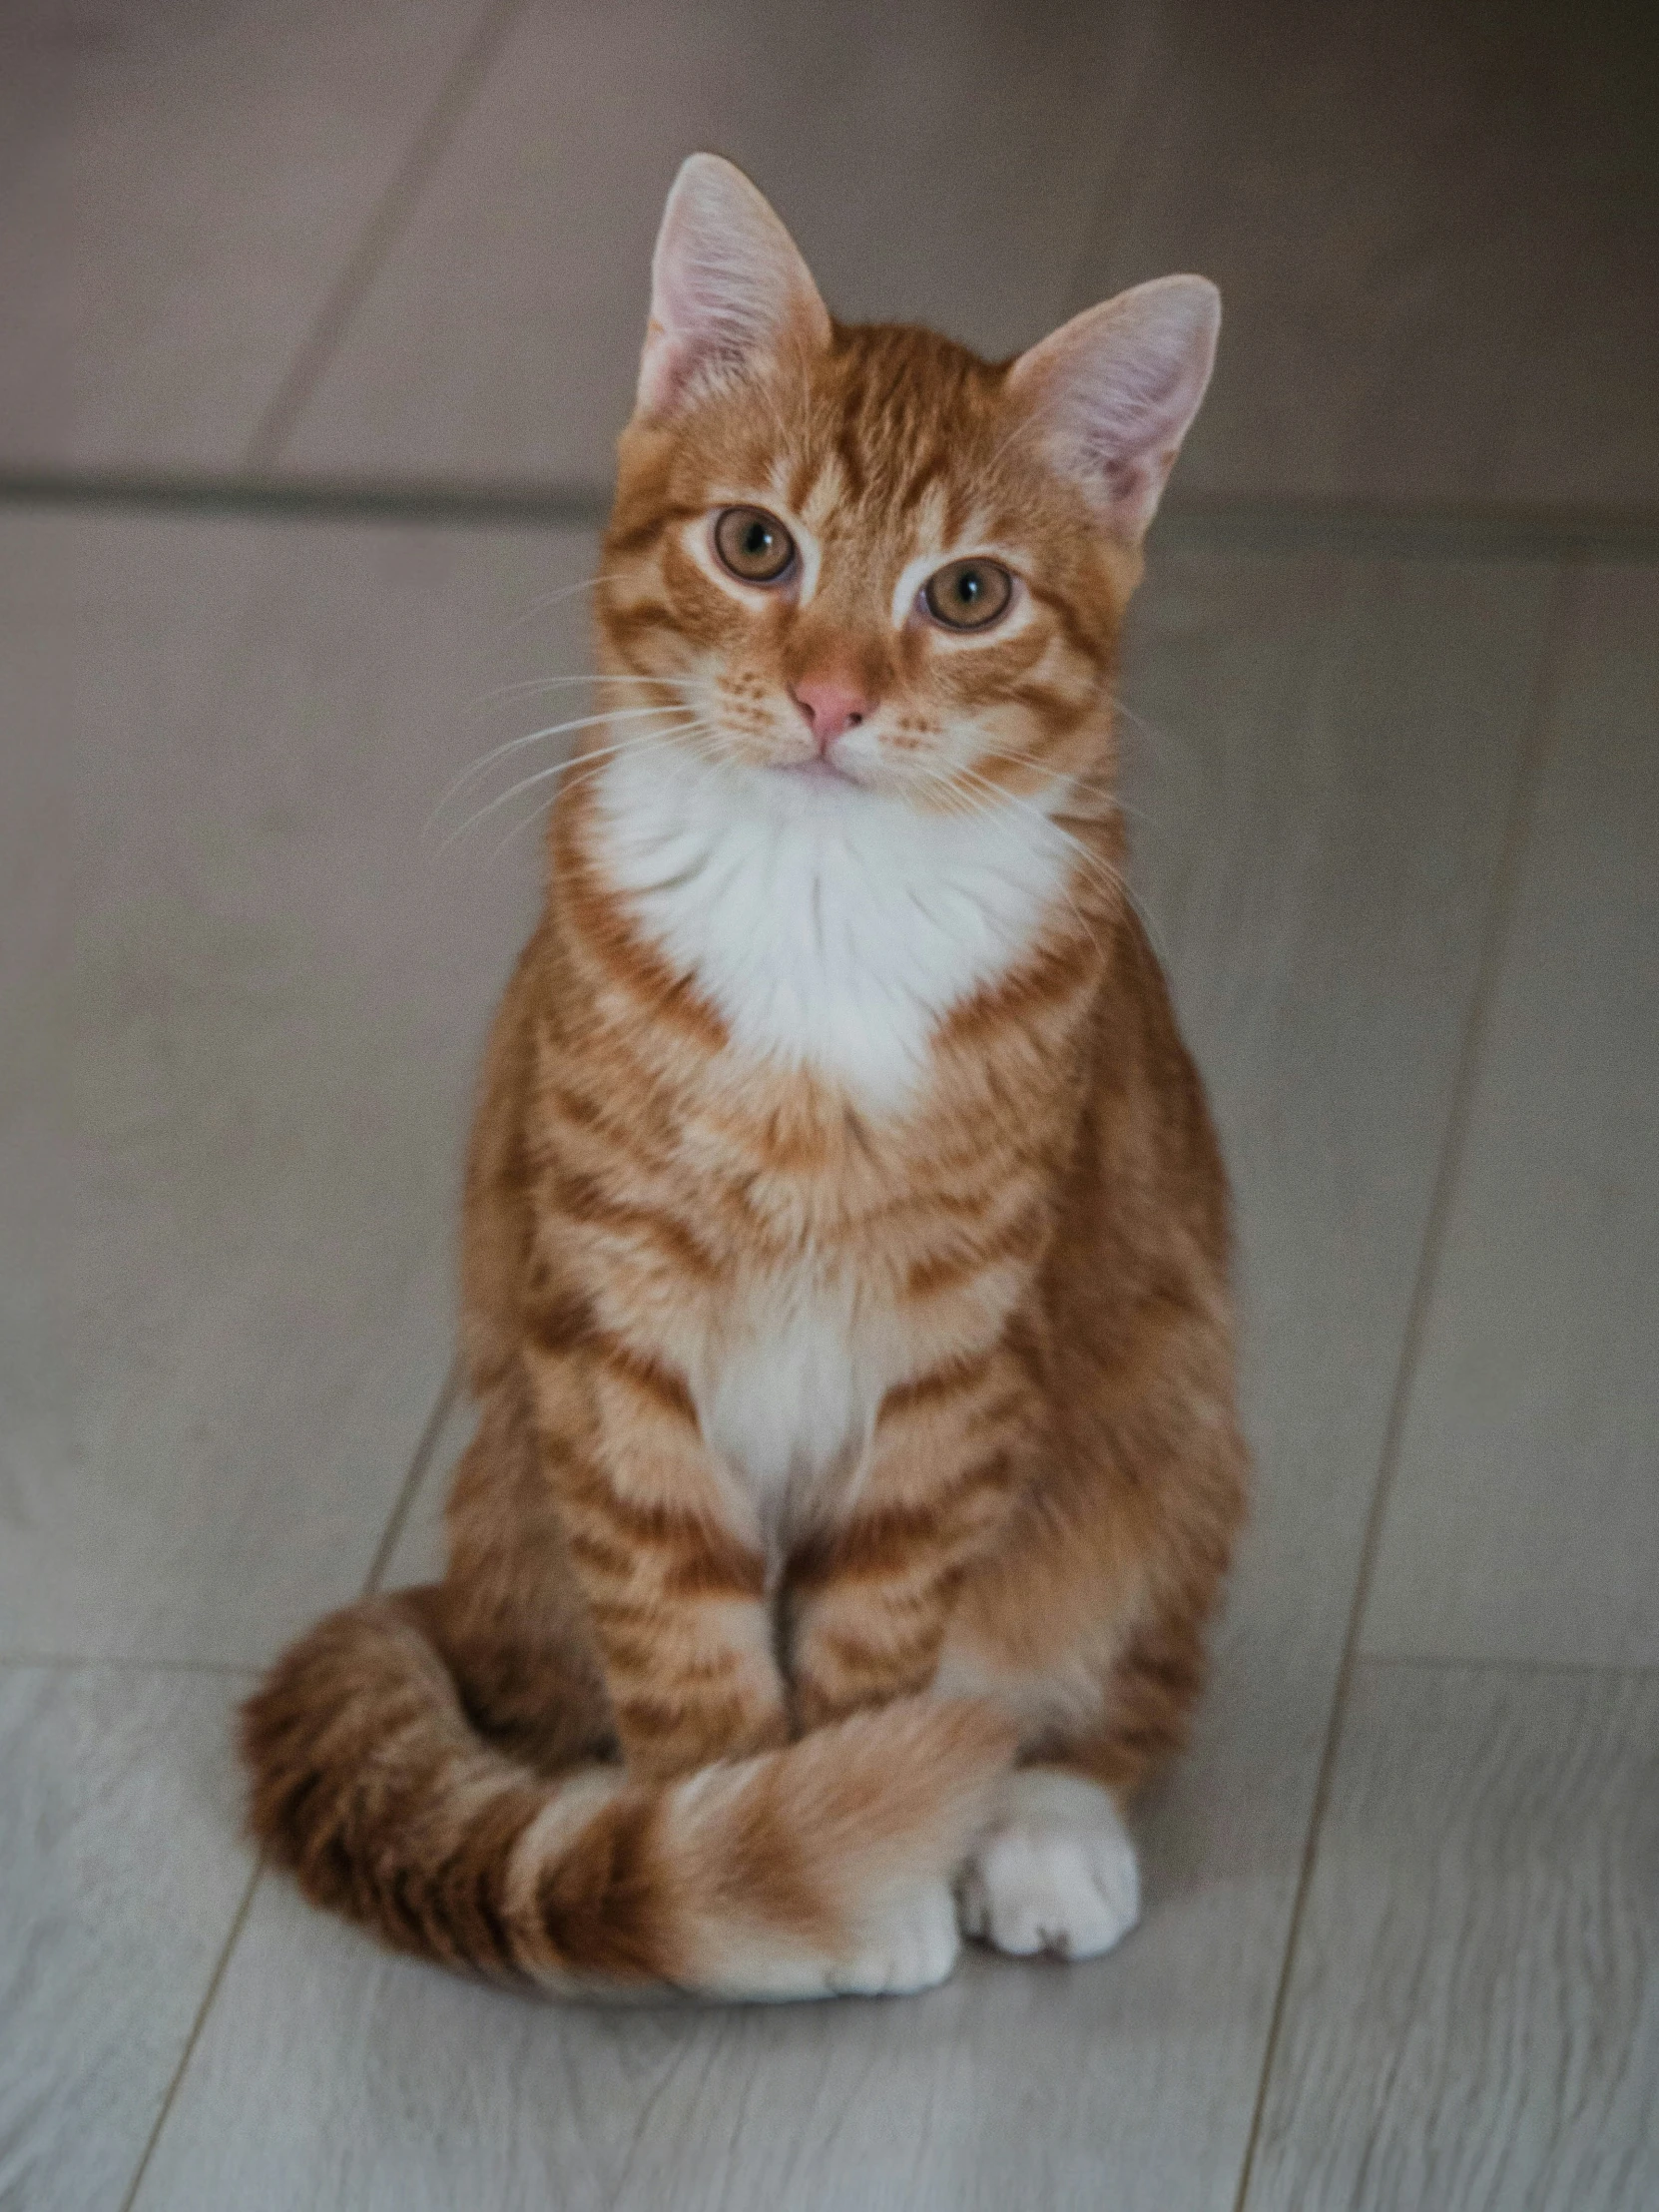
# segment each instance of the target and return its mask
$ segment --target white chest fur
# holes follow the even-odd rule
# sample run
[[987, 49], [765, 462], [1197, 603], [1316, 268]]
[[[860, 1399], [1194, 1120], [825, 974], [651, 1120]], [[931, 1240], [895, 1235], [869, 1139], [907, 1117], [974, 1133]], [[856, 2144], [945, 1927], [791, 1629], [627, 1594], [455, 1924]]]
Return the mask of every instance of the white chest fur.
[[[689, 970], [723, 1016], [736, 1048], [774, 1066], [809, 1067], [842, 1084], [868, 1113], [902, 1114], [925, 1073], [934, 1028], [951, 1006], [1006, 971], [1028, 946], [1062, 882], [1066, 842], [1012, 810], [966, 816], [926, 814], [870, 794], [663, 755], [623, 753], [601, 772], [600, 837], [609, 880], [631, 893], [637, 920], [678, 969]], [[824, 1485], [854, 1473], [884, 1391], [904, 1371], [903, 1331], [820, 1257], [806, 1252], [786, 1274], [757, 1281], [721, 1336], [722, 1354], [693, 1383], [705, 1436], [743, 1482], [772, 1536], [801, 1514]]]
[[774, 1549], [831, 1488], [855, 1474], [898, 1350], [894, 1333], [854, 1301], [845, 1282], [828, 1278], [805, 1258], [792, 1270], [757, 1281], [724, 1339], [721, 1355], [693, 1384], [705, 1439], [738, 1476]]
[[600, 771], [601, 839], [610, 880], [631, 892], [638, 921], [680, 970], [691, 969], [740, 1048], [789, 1066], [809, 1065], [841, 1083], [870, 1112], [900, 1112], [925, 1070], [932, 1032], [947, 1009], [1007, 970], [1033, 939], [1044, 911], [1059, 893], [1069, 855], [1063, 838], [1030, 815], [999, 806], [976, 814], [929, 814], [869, 792], [703, 762], [669, 753], [624, 751]]

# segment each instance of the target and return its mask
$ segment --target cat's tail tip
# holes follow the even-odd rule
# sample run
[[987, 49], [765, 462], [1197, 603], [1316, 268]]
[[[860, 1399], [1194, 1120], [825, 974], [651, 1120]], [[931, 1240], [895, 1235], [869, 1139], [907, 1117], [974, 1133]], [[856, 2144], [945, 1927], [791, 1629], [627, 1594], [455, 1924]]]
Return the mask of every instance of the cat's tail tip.
[[950, 1882], [993, 1809], [994, 1798], [1018, 1748], [1012, 1724], [985, 1700], [915, 1697], [820, 1728], [780, 1753], [705, 1771], [670, 1789], [664, 1811], [667, 1836], [683, 1887], [687, 1984], [707, 1994], [784, 1997], [838, 1993], [894, 1993], [930, 1986], [947, 1975], [959, 1949]]

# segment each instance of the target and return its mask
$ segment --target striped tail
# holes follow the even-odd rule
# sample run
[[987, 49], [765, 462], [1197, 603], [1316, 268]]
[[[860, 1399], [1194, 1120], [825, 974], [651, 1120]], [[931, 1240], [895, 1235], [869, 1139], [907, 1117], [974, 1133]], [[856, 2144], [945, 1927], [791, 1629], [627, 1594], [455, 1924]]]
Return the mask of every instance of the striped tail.
[[788, 1997], [924, 1988], [946, 1976], [958, 1951], [950, 1883], [1015, 1752], [1010, 1726], [981, 1701], [906, 1699], [820, 1730], [785, 1749], [660, 1784], [632, 1781], [620, 1767], [593, 1762], [547, 1778], [490, 1746], [468, 1722], [453, 1680], [421, 1625], [416, 1592], [364, 1601], [326, 1618], [282, 1657], [242, 1711], [242, 1750], [253, 1777], [252, 1829], [272, 1859], [291, 1872], [310, 1901], [342, 1913], [395, 1946], [442, 1962], [573, 1991], [670, 1988], [717, 1996]]

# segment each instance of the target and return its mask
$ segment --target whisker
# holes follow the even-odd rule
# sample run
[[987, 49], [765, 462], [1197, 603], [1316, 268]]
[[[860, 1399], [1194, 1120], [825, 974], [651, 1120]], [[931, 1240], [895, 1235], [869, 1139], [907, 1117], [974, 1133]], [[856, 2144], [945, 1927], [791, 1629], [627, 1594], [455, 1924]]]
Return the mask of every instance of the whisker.
[[694, 719], [663, 730], [636, 734], [622, 740], [615, 745], [575, 755], [535, 774], [496, 796], [445, 836], [436, 848], [440, 853], [496, 810], [524, 792], [579, 767], [593, 765], [631, 748], [649, 751], [656, 742], [691, 734], [698, 728]]
[[[967, 775], [986, 792], [986, 808], [991, 808], [1000, 803], [1008, 804], [1031, 816], [1082, 862], [1084, 870], [1099, 886], [1114, 892], [1121, 887], [1117, 871], [1039, 807], [1004, 791], [1001, 787], [969, 770]], [[1079, 921], [1093, 939], [1095, 933], [1068, 891], [1067, 896]]]
[[978, 776], [971, 770], [958, 770], [959, 774], [978, 784], [995, 797], [1030, 814], [1073, 850], [1085, 868], [1101, 886], [1126, 900], [1139, 917], [1161, 959], [1168, 965], [1168, 953], [1159, 931], [1121, 869], [1091, 849], [1043, 810]]
[[425, 828], [428, 833], [444, 807], [495, 762], [528, 746], [595, 726], [689, 712], [686, 703], [666, 703], [656, 707], [613, 710], [551, 726], [509, 741], [475, 760], [453, 781], [436, 802]]
[[[561, 787], [562, 792], [574, 788], [576, 777], [571, 773], [582, 768], [594, 773], [614, 753], [626, 749], [619, 747], [576, 757], [513, 788], [494, 804], [503, 804], [554, 775], [569, 774], [572, 780]], [[553, 800], [538, 799], [509, 829], [485, 857], [485, 865], [491, 864], [526, 828], [545, 822]], [[642, 751], [655, 750], [655, 740], [635, 740]], [[484, 819], [481, 814], [473, 818], [474, 822]]]
[[[1003, 761], [1045, 772], [1051, 777], [1056, 777], [1062, 773], [1039, 757], [1003, 748], [993, 748], [980, 757], [985, 760]], [[1110, 811], [1132, 821], [1151, 823], [1151, 818], [1143, 811], [1125, 803], [1113, 789], [1108, 793], [1106, 804]]]
[[500, 634], [505, 636], [532, 620], [539, 614], [581, 592], [594, 589], [605, 583], [618, 580], [615, 572], [584, 579], [536, 600], [525, 612], [509, 621]]
[[1092, 851], [1080, 838], [1064, 828], [1061, 822], [1034, 803], [1008, 791], [970, 768], [962, 768], [956, 772], [986, 792], [990, 798], [1015, 808], [1032, 817], [1055, 836], [1075, 851], [1086, 865], [1100, 872], [1106, 881], [1117, 881], [1119, 872], [1102, 856]]
[[[935, 770], [927, 773], [964, 803], [958, 811], [970, 818], [994, 818], [996, 802], [1013, 798], [985, 779], [976, 779], [990, 796], [975, 805], [969, 794], [960, 791], [956, 779], [962, 772], [958, 770], [948, 772]], [[1060, 889], [1080, 928], [1098, 950], [1103, 950], [1098, 933], [1078, 904], [1068, 884], [1061, 883]], [[1033, 810], [1052, 829], [1057, 829], [1050, 819]], [[1069, 838], [1065, 841], [1076, 844], [1077, 840]]]
[[[553, 775], [583, 768], [597, 768], [603, 761], [627, 749], [645, 753], [683, 748], [708, 766], [723, 766], [720, 755], [699, 741], [718, 735], [712, 724], [701, 728], [695, 725], [685, 730], [677, 729], [658, 735], [637, 736], [616, 747], [580, 755], [515, 787], [514, 791], [501, 796], [504, 801]], [[511, 828], [486, 856], [489, 865], [524, 829], [545, 819], [550, 802], [539, 802]], [[567, 783], [562, 789], [567, 791], [572, 787]]]
[[1193, 741], [1173, 730], [1154, 724], [1131, 707], [1121, 697], [1114, 700], [1115, 710], [1143, 744], [1134, 748], [1135, 757], [1148, 760], [1157, 776], [1176, 776], [1209, 807], [1214, 800], [1214, 766]]
[[699, 688], [696, 680], [670, 677], [594, 672], [586, 674], [563, 675], [517, 682], [492, 689], [473, 702], [470, 711], [476, 712], [506, 699], [555, 688], [603, 684], [657, 685], [673, 690], [695, 690]]
[[[1000, 747], [995, 733], [974, 720], [961, 726], [986, 742], [987, 750], [984, 759], [1004, 759], [1045, 773], [1049, 785], [1070, 785], [1076, 797], [1080, 778], [1038, 757]], [[1101, 812], [1085, 812], [1073, 805], [1063, 816], [1048, 815], [1044, 809], [1038, 809], [1053, 826], [1060, 827], [1067, 819], [1092, 823], [1104, 820], [1110, 814], [1126, 812], [1115, 791], [1104, 785], [1091, 770], [1082, 773], [1082, 788], [1097, 793], [1103, 803]], [[1032, 805], [1015, 793], [1006, 793], [1007, 797], [1016, 804]], [[963, 773], [974, 774], [970, 768]]]

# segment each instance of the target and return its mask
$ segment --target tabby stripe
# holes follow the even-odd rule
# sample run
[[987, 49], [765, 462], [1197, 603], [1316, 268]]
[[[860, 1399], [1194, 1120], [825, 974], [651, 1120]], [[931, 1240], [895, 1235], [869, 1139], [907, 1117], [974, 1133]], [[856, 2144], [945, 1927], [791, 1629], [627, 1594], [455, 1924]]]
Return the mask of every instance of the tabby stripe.
[[1081, 658], [1090, 664], [1099, 663], [1103, 640], [1080, 621], [1078, 608], [1068, 599], [1043, 589], [1039, 584], [1028, 579], [1027, 586], [1035, 600], [1052, 614], [1070, 648]]
[[[570, 1538], [573, 1549], [584, 1546], [596, 1565], [604, 1565], [601, 1555], [614, 1530], [624, 1530], [634, 1543], [658, 1555], [656, 1563], [665, 1587], [693, 1594], [760, 1596], [765, 1588], [765, 1559], [715, 1523], [663, 1503], [645, 1505], [623, 1495], [601, 1472], [574, 1460], [563, 1468]], [[637, 1550], [622, 1552], [630, 1576], [642, 1565]], [[589, 1513], [602, 1524], [598, 1530], [577, 1516]], [[677, 1554], [664, 1566], [661, 1553]]]
[[877, 1414], [876, 1429], [919, 1411], [929, 1411], [971, 1392], [980, 1383], [997, 1356], [999, 1347], [993, 1346], [980, 1353], [946, 1362], [910, 1381], [892, 1385], [885, 1393]]
[[663, 1840], [663, 1802], [643, 1792], [622, 1795], [601, 1808], [568, 1845], [556, 1852], [536, 1883], [536, 1913], [556, 1960], [574, 1970], [629, 1981], [677, 1977], [682, 1970], [681, 1943], [673, 1917], [671, 1875]]
[[857, 504], [862, 498], [867, 483], [858, 439], [849, 423], [843, 422], [836, 437], [834, 454], [842, 475], [843, 485], [842, 497], [846, 504]]
[[721, 1272], [718, 1265], [694, 1234], [672, 1215], [663, 1209], [634, 1204], [614, 1197], [592, 1176], [568, 1171], [558, 1177], [553, 1198], [558, 1213], [573, 1224], [605, 1230], [622, 1237], [642, 1236], [661, 1246], [688, 1273], [703, 1281], [715, 1281]]
[[[634, 1733], [656, 1741], [733, 1742], [741, 1740], [750, 1714], [740, 1697], [730, 1696], [701, 1701], [691, 1709], [682, 1697], [674, 1696], [672, 1684], [662, 1695], [647, 1687], [619, 1687], [612, 1693], [618, 1722], [625, 1735]], [[659, 1677], [663, 1671], [660, 1659], [652, 1672]]]
[[[1011, 1474], [1009, 1453], [1000, 1448], [957, 1473], [926, 1505], [892, 1506], [862, 1512], [839, 1526], [811, 1536], [792, 1556], [788, 1578], [792, 1588], [809, 1592], [841, 1580], [895, 1580], [902, 1568], [936, 1574], [950, 1570], [939, 1563], [938, 1550], [946, 1521], [974, 1498], [973, 1493], [1004, 1489]], [[926, 1568], [917, 1568], [918, 1555], [927, 1558]]]
[[944, 455], [935, 447], [916, 467], [898, 495], [896, 505], [898, 511], [911, 514], [920, 506], [926, 494], [940, 478], [945, 468]]
[[[560, 1084], [551, 1084], [543, 1091], [549, 1124], [562, 1127], [573, 1136], [592, 1140], [586, 1156], [601, 1155], [609, 1166], [624, 1166], [635, 1178], [657, 1177], [670, 1161], [662, 1144], [634, 1125], [630, 1119], [608, 1113], [605, 1102]], [[560, 1041], [552, 1046], [549, 1057], [568, 1058], [570, 1049]]]
[[589, 1342], [593, 1327], [592, 1311], [586, 1299], [559, 1286], [546, 1288], [532, 1282], [525, 1317], [526, 1327], [539, 1350], [550, 1356], [569, 1354]]
[[947, 1042], [967, 1045], [982, 1054], [995, 1030], [1017, 1023], [1028, 1023], [1038, 1010], [1056, 1008], [1098, 987], [1100, 960], [1097, 949], [1070, 930], [997, 984], [981, 989], [947, 1016], [940, 1035]]
[[435, 1869], [422, 1918], [435, 1942], [441, 1937], [455, 1956], [474, 1964], [506, 1971], [517, 1965], [517, 1948], [504, 1918], [504, 1883], [513, 1850], [540, 1808], [536, 1793], [514, 1788], [468, 1823], [466, 1833], [450, 1857]]
[[998, 1234], [958, 1249], [937, 1251], [911, 1263], [905, 1279], [905, 1295], [918, 1299], [934, 1297], [1010, 1260], [1031, 1258], [1041, 1245], [1048, 1224], [1044, 1208], [1030, 1208], [1004, 1227]]
[[599, 1575], [621, 1579], [631, 1578], [638, 1569], [638, 1554], [614, 1540], [609, 1533], [588, 1526], [585, 1522], [567, 1518], [566, 1539], [571, 1554]]
[[695, 1403], [683, 1377], [612, 1333], [595, 1331], [588, 1341], [591, 1349], [607, 1373], [626, 1382], [665, 1412], [696, 1428], [698, 1419]]
[[630, 556], [643, 550], [675, 523], [691, 519], [702, 511], [700, 505], [679, 503], [653, 506], [648, 515], [638, 522], [618, 528], [614, 525], [608, 537], [605, 550], [607, 568], [614, 559]]
[[733, 1596], [760, 1599], [766, 1592], [766, 1564], [763, 1556], [732, 1541], [731, 1547], [685, 1549], [665, 1563], [661, 1575], [661, 1586], [666, 1596], [709, 1597]]
[[1018, 684], [1012, 688], [1010, 695], [1013, 700], [1043, 717], [1049, 726], [1043, 733], [1042, 748], [1051, 753], [1058, 749], [1058, 741], [1070, 736], [1089, 715], [1094, 704], [1091, 700], [1069, 698], [1052, 686], [1033, 680]]
[[607, 615], [607, 629], [613, 643], [627, 647], [659, 633], [680, 634], [680, 618], [670, 603], [658, 600], [645, 600], [625, 609], [611, 609]]
[[847, 1623], [826, 1632], [814, 1643], [814, 1676], [830, 1669], [846, 1679], [875, 1674], [885, 1681], [895, 1674], [930, 1673], [938, 1650], [940, 1623], [936, 1606], [906, 1632], [893, 1633], [885, 1621], [880, 1625], [885, 1633], [860, 1635], [855, 1627]]
[[697, 1692], [700, 1711], [710, 1691], [731, 1692], [732, 1686], [744, 1668], [743, 1657], [727, 1643], [699, 1643], [690, 1653], [677, 1651], [671, 1661], [666, 1661], [660, 1613], [648, 1632], [633, 1636], [619, 1633], [602, 1607], [595, 1613], [603, 1628], [606, 1661], [614, 1682], [623, 1677], [659, 1687], [670, 1674], [677, 1693]]

